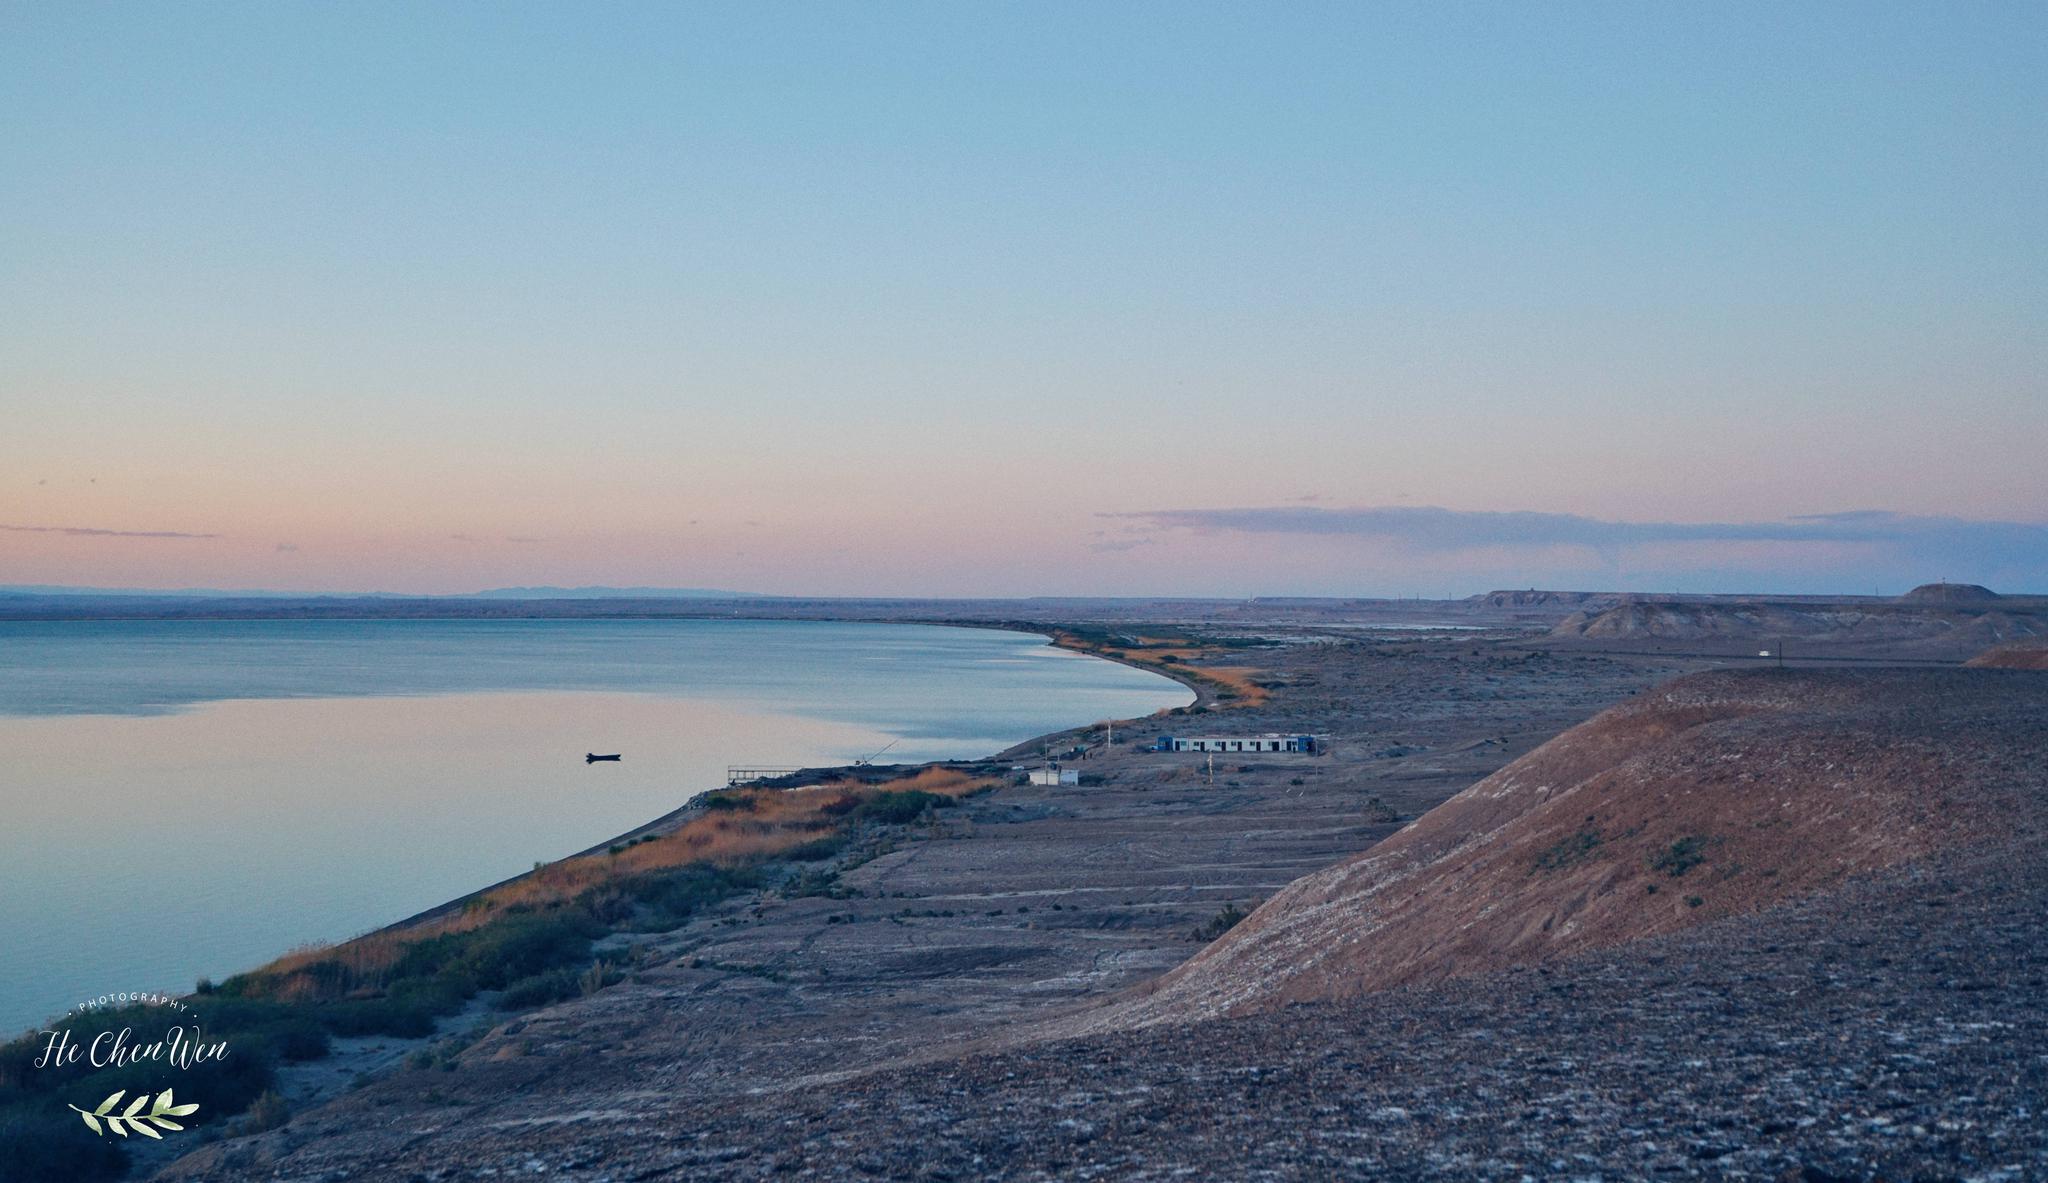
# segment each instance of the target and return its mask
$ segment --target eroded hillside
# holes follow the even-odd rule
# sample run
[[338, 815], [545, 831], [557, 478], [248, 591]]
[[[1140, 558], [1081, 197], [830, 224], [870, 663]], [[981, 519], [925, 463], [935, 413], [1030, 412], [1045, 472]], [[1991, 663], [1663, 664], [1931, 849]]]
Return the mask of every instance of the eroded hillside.
[[1632, 596], [1610, 606], [1590, 605], [1560, 621], [1550, 633], [1551, 643], [1662, 649], [1690, 649], [1736, 656], [1789, 647], [1797, 657], [1871, 656], [1960, 661], [1994, 644], [2048, 635], [2048, 603], [2037, 597], [1920, 596], [1892, 601], [1802, 601], [1798, 600], [1688, 601]]
[[1971, 670], [1838, 672], [1756, 670], [1691, 675], [1601, 714], [1486, 778], [1362, 855], [1296, 882], [1142, 997], [1094, 1016], [1088, 1026], [1105, 1027], [1213, 1017], [1552, 960], [1746, 912], [1985, 836], [2040, 830], [2039, 796], [2027, 790], [2048, 760], [2048, 683]]

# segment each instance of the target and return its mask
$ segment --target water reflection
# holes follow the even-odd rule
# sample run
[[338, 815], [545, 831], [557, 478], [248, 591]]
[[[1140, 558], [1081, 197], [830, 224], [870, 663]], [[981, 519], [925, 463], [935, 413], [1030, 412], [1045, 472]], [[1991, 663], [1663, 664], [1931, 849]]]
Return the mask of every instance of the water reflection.
[[[112, 990], [189, 989], [194, 979], [247, 969], [297, 944], [346, 937], [607, 839], [723, 782], [726, 765], [840, 764], [891, 746], [889, 761], [976, 757], [1044, 731], [1100, 717], [1140, 714], [1190, 699], [1184, 688], [1134, 670], [1059, 653], [1019, 635], [916, 628], [831, 632], [836, 626], [675, 627], [679, 622], [619, 622], [563, 632], [547, 621], [493, 629], [259, 627], [220, 630], [153, 622], [106, 631], [0, 629], [0, 972], [0, 1032], [27, 1027], [85, 997]], [[584, 752], [622, 752], [621, 763], [584, 764]], [[510, 689], [475, 689], [495, 678]]]
[[[884, 733], [847, 724], [738, 710], [691, 699], [603, 693], [506, 693], [431, 697], [230, 701], [171, 716], [63, 716], [0, 723], [0, 767], [29, 792], [10, 793], [0, 844], [0, 925], [10, 953], [0, 964], [0, 1017], [11, 1030], [85, 996], [113, 989], [189, 989], [194, 976], [244, 969], [299, 943], [347, 936], [599, 842], [676, 807], [694, 792], [719, 783], [731, 754], [796, 764], [841, 762], [889, 742]], [[624, 753], [620, 763], [584, 764], [585, 750]]]

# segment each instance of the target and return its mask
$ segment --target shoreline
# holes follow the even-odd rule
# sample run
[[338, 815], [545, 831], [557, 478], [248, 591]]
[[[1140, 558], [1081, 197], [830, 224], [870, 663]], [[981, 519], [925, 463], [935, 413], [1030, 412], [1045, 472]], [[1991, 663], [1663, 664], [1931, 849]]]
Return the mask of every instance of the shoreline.
[[[702, 813], [701, 798], [726, 786], [707, 782], [671, 808], [578, 849], [555, 855], [533, 869], [524, 869], [478, 885], [391, 919], [376, 920], [343, 936], [320, 941], [290, 938], [258, 952], [258, 956], [226, 970], [195, 974], [200, 980], [217, 982], [255, 971], [312, 948], [337, 948], [369, 938], [399, 934], [428, 922], [454, 914], [485, 896], [533, 877], [536, 870], [601, 853], [609, 848], [668, 832]], [[742, 618], [744, 622], [777, 627], [795, 624], [910, 626], [940, 628], [972, 628], [984, 632], [1003, 632], [1077, 653], [1073, 646], [1063, 645], [1048, 627], [989, 621], [964, 622], [916, 618], [842, 621]], [[864, 766], [871, 773], [906, 777], [927, 768], [976, 766], [1001, 760], [1007, 752], [1086, 729], [1086, 721], [1037, 734], [1002, 749], [954, 759]], [[1165, 677], [1201, 701], [1201, 689], [1160, 670], [1145, 670]], [[855, 772], [853, 765], [823, 765], [805, 771], [812, 775]], [[184, 999], [195, 996], [189, 977], [181, 988], [166, 983], [167, 994]], [[58, 1015], [24, 1019], [22, 1033], [37, 1031]], [[631, 619], [690, 619], [704, 624], [731, 621], [729, 617], [674, 618], [656, 616]], [[505, 618], [502, 623], [552, 623], [548, 617]], [[36, 623], [92, 625], [107, 622], [96, 619]], [[394, 618], [397, 623], [443, 623], [423, 618]], [[148, 620], [134, 623], [207, 623], [203, 621]], [[296, 623], [262, 618], [249, 623]], [[116, 618], [115, 623], [132, 623], [126, 618]], [[1115, 662], [1140, 669], [1135, 663]], [[0, 1042], [16, 1037], [10, 1032]]]
[[[336, 947], [367, 938], [396, 935], [417, 926], [458, 913], [490, 894], [529, 879], [549, 866], [596, 855], [615, 847], [672, 832], [683, 823], [703, 814], [702, 797], [730, 786], [717, 786], [696, 791], [676, 808], [617, 835], [389, 923], [333, 943]], [[982, 629], [1044, 638], [1048, 645], [1166, 678], [1195, 694], [1195, 701], [1178, 708], [1165, 708], [1166, 715], [1183, 712], [1211, 703], [1215, 695], [1202, 686], [1157, 667], [1091, 651], [1074, 639], [1040, 627], [1008, 622], [968, 622], [921, 619], [881, 620], [787, 620], [752, 618], [761, 623], [888, 624]], [[1012, 754], [1090, 729], [1093, 721], [1043, 733], [981, 758], [929, 761], [912, 764], [824, 766], [799, 770], [801, 775], [851, 773], [862, 767], [904, 778], [929, 769], [983, 765], [1013, 759]], [[264, 964], [268, 965], [293, 953], [288, 949]], [[1138, 719], [1116, 719], [1117, 724], [1133, 723]], [[505, 619], [550, 619], [544, 616]], [[727, 617], [683, 618], [723, 620]], [[633, 619], [672, 619], [658, 616]]]
[[[271, 1087], [293, 1112], [335, 1101], [369, 1081], [390, 1078], [420, 1058], [493, 1027], [516, 1026], [532, 1012], [532, 1003], [501, 1011], [495, 1002], [501, 991], [487, 989], [437, 1017], [423, 1033], [334, 1034], [318, 1057], [278, 1063]], [[231, 992], [237, 979], [258, 980], [278, 966], [323, 950], [348, 958], [351, 947], [375, 946], [382, 937], [406, 944], [437, 939], [433, 926], [476, 908], [495, 916], [496, 894], [542, 878], [544, 873], [675, 832], [710, 815], [703, 798], [721, 791], [710, 785], [667, 812], [588, 847], [328, 945], [290, 946], [257, 966], [222, 980]], [[888, 765], [849, 765], [804, 769], [801, 776], [815, 783], [845, 778], [872, 782], [884, 794], [936, 770], [963, 770], [993, 788], [1006, 753], [1052, 743], [1090, 729], [1086, 721], [1029, 737], [1002, 750], [971, 758]], [[1214, 700], [1196, 679], [1092, 651], [1050, 626], [988, 621], [963, 622], [920, 620], [819, 622], [965, 627], [1030, 637], [1046, 645], [1157, 675], [1190, 693], [1190, 702], [1153, 713], [1165, 715]], [[138, 1178], [148, 1176], [182, 1153], [197, 1152], [247, 1133], [245, 1118], [228, 1117], [198, 1144], [132, 1146]], [[636, 950], [661, 934], [644, 934], [629, 927], [601, 935], [591, 949], [599, 964], [637, 964]], [[834, 866], [840, 863], [810, 864], [772, 853], [761, 860], [762, 882], [742, 893], [737, 903], [785, 889], [777, 885], [806, 866]], [[184, 1000], [205, 999], [220, 987], [180, 995]], [[273, 996], [259, 989], [258, 993], [227, 995], [268, 1000]], [[777, 783], [766, 791], [804, 787]], [[768, 619], [764, 624], [800, 623]], [[464, 929], [459, 919], [450, 932]]]
[[[754, 820], [688, 802], [620, 834], [627, 839], [692, 825], [699, 829], [608, 861], [589, 847], [595, 869], [654, 912], [604, 933], [565, 975], [593, 963], [608, 967], [602, 984], [498, 1009], [498, 992], [533, 966], [471, 983], [464, 1006], [436, 1009], [425, 1027], [382, 1027], [364, 1037], [337, 1031], [332, 1055], [285, 1069], [276, 1086], [317, 1132], [362, 1104], [443, 1106], [433, 1095], [460, 1083], [477, 1105], [518, 1108], [560, 1063], [608, 1076], [663, 1064], [716, 1094], [944, 1049], [1020, 1019], [1091, 1002], [1173, 968], [1229, 921], [1303, 874], [1358, 852], [1513, 756], [1639, 686], [1666, 662], [1540, 661], [1517, 630], [1457, 638], [1418, 633], [1334, 637], [1311, 630], [1156, 624], [1096, 627], [1037, 619], [884, 621], [1003, 631], [1161, 676], [1191, 694], [1188, 704], [1118, 723], [1114, 746], [1090, 745], [1082, 790], [991, 781], [988, 765], [1066, 743], [1099, 727], [1097, 719], [1042, 733], [977, 760], [860, 768], [862, 799], [917, 787], [882, 780], [954, 764], [993, 793], [970, 789], [914, 818], [862, 811], [827, 855], [765, 856], [750, 881], [671, 914], [638, 884], [646, 859], [676, 850], [704, 828]], [[403, 1011], [420, 970], [384, 976], [375, 956], [419, 939], [492, 958], [482, 925], [531, 895], [512, 895], [432, 932], [340, 954], [351, 976], [332, 993], [307, 996], [314, 1017], [384, 999]], [[1177, 713], [1201, 710], [1221, 729], [1326, 731], [1334, 741], [1325, 754], [1251, 754], [1213, 768], [1151, 747]], [[227, 999], [290, 998], [304, 959], [227, 989]], [[388, 934], [449, 917], [494, 888], [483, 887], [374, 931]], [[252, 1141], [229, 1128], [224, 1150], [239, 1155]], [[827, 797], [793, 794], [788, 807], [810, 809]], [[713, 852], [701, 868], [740, 866]], [[1500, 694], [1498, 673], [1525, 690]], [[592, 867], [563, 867], [557, 885]], [[815, 780], [855, 768], [813, 770]]]
[[[424, 1121], [452, 1145], [436, 1159], [497, 1164], [495, 1137], [472, 1147], [441, 1115], [461, 1112], [460, 1130], [524, 1130], [517, 1138], [603, 1146], [650, 1101], [644, 1081], [657, 1077], [677, 1103], [711, 1106], [900, 1063], [924, 1063], [1089, 1006], [1177, 967], [1230, 922], [1300, 877], [1353, 855], [1550, 736], [1675, 671], [1667, 661], [1555, 660], [1529, 651], [1523, 637], [1353, 636], [1220, 625], [1197, 629], [1208, 646], [1195, 656], [1183, 625], [1080, 628], [1059, 647], [1091, 657], [1092, 640], [1138, 654], [1129, 664], [1186, 687], [1208, 726], [1250, 732], [1299, 729], [1329, 736], [1321, 753], [1252, 753], [1217, 763], [1152, 749], [1178, 718], [1127, 719], [1110, 746], [1091, 745], [1079, 789], [1002, 782], [916, 816], [863, 823], [830, 861], [783, 864], [755, 888], [708, 903], [679, 925], [637, 929], [598, 943], [592, 953], [620, 969], [619, 981], [533, 1009], [498, 1011], [484, 994], [425, 1038], [348, 1041], [286, 1086], [295, 1118], [285, 1130], [199, 1149], [165, 1178], [235, 1179], [287, 1158], [297, 1179], [333, 1163], [411, 1153], [381, 1132]], [[1201, 671], [1213, 663], [1271, 691], [1230, 701]], [[975, 623], [1059, 643], [1066, 624], [1013, 618]], [[1093, 728], [1087, 720], [996, 754], [1029, 756]], [[765, 803], [760, 813], [715, 811], [691, 825], [773, 819]], [[598, 1114], [563, 1127], [548, 1119], [564, 1109]], [[1144, 658], [1179, 651], [1186, 668]]]

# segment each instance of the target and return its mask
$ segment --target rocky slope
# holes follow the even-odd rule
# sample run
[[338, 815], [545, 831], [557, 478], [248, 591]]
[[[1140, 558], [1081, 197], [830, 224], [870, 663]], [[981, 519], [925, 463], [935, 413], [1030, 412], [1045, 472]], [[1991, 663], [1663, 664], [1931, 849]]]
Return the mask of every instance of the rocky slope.
[[[205, 1179], [913, 1179], [1698, 1179], [1833, 1183], [1915, 1180], [2016, 1183], [2048, 1177], [2048, 856], [2048, 680], [2023, 671], [1947, 670], [1714, 674], [1675, 681], [1558, 738], [1402, 831], [1408, 863], [1391, 883], [1365, 869], [1384, 848], [1290, 888], [1150, 999], [1141, 1025], [888, 1065], [822, 1082], [707, 1093], [650, 1072], [638, 1088], [524, 1113], [435, 1090], [435, 1104], [328, 1114], [360, 1140], [373, 1123], [389, 1133], [373, 1147], [307, 1129], [276, 1148], [238, 1147], [189, 1172]], [[1308, 968], [1250, 957], [1289, 942]], [[1672, 859], [1670, 834], [1719, 837]], [[1381, 934], [1386, 963], [1352, 936], [1362, 927]], [[1516, 952], [1504, 968], [1488, 951], [1497, 940]]]
[[1543, 963], [1757, 909], [1834, 885], [1848, 877], [1969, 845], [1996, 831], [2037, 824], [2036, 800], [2020, 789], [2023, 765], [2048, 763], [2043, 724], [2048, 682], [1967, 671], [1822, 672], [1756, 670], [1691, 675], [1596, 717], [1486, 778], [1362, 855], [1294, 883], [1190, 962], [1161, 979], [1146, 996], [1089, 1018], [1089, 1028], [1205, 1018], [1441, 980], [1512, 965]]
[[[408, 1178], [413, 1171], [471, 1178], [527, 1147], [544, 1156], [583, 1147], [592, 1163], [606, 1161], [619, 1117], [789, 1087], [793, 1081], [858, 1074], [907, 1059], [945, 1057], [1150, 979], [1187, 959], [1226, 907], [1256, 903], [1298, 878], [1370, 845], [1562, 730], [1686, 668], [1670, 659], [1536, 653], [1485, 637], [1405, 632], [1373, 637], [1300, 634], [1299, 643], [1223, 651], [1215, 662], [1256, 666], [1272, 693], [1266, 702], [1118, 725], [1115, 746], [1089, 752], [1082, 789], [1011, 785], [879, 838], [888, 852], [859, 845], [794, 885], [728, 901], [669, 933], [649, 934], [604, 955], [627, 970], [625, 981], [535, 1012], [466, 1015], [430, 1047], [385, 1048], [377, 1054], [428, 1059], [343, 1092], [351, 1070], [323, 1071], [285, 1093], [295, 1117], [271, 1132], [198, 1147], [168, 1178]], [[1153, 738], [1191, 725], [1244, 731], [1313, 730], [1326, 740], [1320, 755], [1273, 754], [1218, 761], [1212, 776], [1201, 755], [1151, 752]], [[1045, 740], [1045, 753], [1103, 736], [1091, 729]]]
[[[1512, 970], [1341, 1003], [1312, 1003], [1240, 1018], [1117, 1032], [870, 1076], [823, 1088], [620, 1116], [601, 1150], [588, 1144], [572, 1152], [517, 1130], [484, 1161], [492, 1169], [578, 1179], [1053, 1179], [1750, 1180], [1759, 1183], [2021, 1183], [2048, 1178], [2048, 1134], [2037, 1114], [2048, 1089], [2048, 868], [2038, 847], [1995, 838], [1986, 848], [1950, 852], [1771, 909], [1546, 968]], [[404, 1163], [431, 1179], [468, 1177], [424, 1155]]]
[[1883, 656], [1960, 661], [1989, 646], [2016, 639], [2048, 635], [2048, 604], [2038, 598], [1933, 599], [1911, 602], [1826, 602], [1763, 600], [1744, 602], [1687, 602], [1631, 597], [1613, 606], [1576, 611], [1552, 628], [1551, 640], [1568, 644], [1596, 643], [1626, 647], [1679, 648], [1752, 657], [1761, 648], [1787, 647], [1794, 657]]
[[1964, 665], [1975, 668], [1996, 668], [2034, 670], [2048, 670], [2048, 638], [2032, 638], [1995, 646], [1969, 660]]

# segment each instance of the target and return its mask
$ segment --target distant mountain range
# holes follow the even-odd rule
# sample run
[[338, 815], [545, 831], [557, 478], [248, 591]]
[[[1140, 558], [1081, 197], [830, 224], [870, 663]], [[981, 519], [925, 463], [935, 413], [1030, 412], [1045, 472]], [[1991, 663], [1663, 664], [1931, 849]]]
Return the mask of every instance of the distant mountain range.
[[716, 589], [688, 588], [588, 586], [568, 588], [553, 586], [493, 588], [467, 598], [537, 600], [556, 599], [630, 598], [635, 599], [733, 599], [762, 598], [759, 594]]
[[478, 592], [434, 595], [375, 592], [311, 592], [252, 589], [220, 589], [204, 588], [158, 589], [113, 588], [55, 585], [0, 585], [0, 596], [33, 597], [70, 596], [93, 597], [126, 597], [160, 599], [281, 599], [304, 600], [348, 599], [475, 599], [504, 600], [613, 599], [738, 599], [761, 598], [758, 593], [692, 588], [628, 587], [592, 586], [570, 588], [550, 586], [496, 588]]
[[392, 593], [357, 593], [301, 592], [249, 589], [184, 588], [180, 589], [116, 588], [58, 585], [0, 585], [0, 596], [38, 597], [49, 596], [128, 597], [163, 599], [207, 599], [286, 598], [296, 599], [389, 597]]

